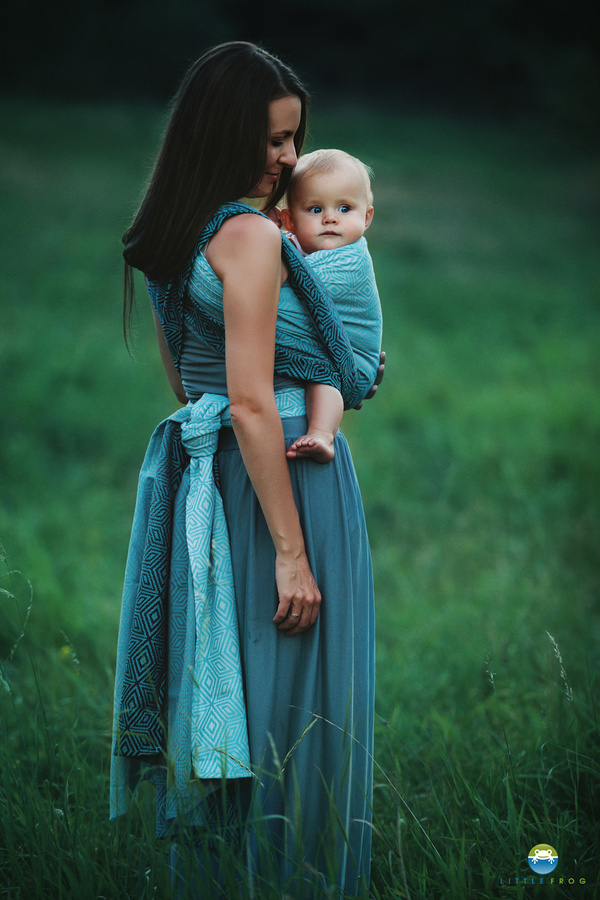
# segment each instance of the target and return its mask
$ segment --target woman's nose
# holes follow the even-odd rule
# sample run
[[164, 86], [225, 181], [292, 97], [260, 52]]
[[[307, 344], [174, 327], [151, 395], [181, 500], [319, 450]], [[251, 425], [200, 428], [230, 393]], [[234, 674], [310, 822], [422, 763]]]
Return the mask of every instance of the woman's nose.
[[295, 167], [297, 163], [297, 155], [295, 146], [291, 140], [290, 142], [285, 145], [279, 158], [279, 162], [283, 165], [289, 167]]

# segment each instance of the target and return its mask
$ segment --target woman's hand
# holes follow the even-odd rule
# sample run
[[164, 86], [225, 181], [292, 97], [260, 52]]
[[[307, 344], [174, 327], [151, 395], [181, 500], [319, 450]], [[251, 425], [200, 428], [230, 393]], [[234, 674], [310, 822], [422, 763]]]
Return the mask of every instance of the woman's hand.
[[[376, 393], [378, 385], [382, 382], [385, 372], [385, 367], [386, 355], [385, 351], [380, 351], [380, 363], [378, 367], [376, 377], [374, 383], [366, 395], [364, 399], [367, 400], [371, 399]], [[353, 409], [360, 410], [363, 404], [363, 400]]]
[[288, 555], [278, 554], [276, 560], [276, 568], [275, 572], [279, 598], [279, 606], [272, 622], [278, 625], [280, 630], [291, 636], [303, 633], [315, 623], [318, 617], [321, 600], [321, 596], [311, 570], [305, 552], [295, 558]]

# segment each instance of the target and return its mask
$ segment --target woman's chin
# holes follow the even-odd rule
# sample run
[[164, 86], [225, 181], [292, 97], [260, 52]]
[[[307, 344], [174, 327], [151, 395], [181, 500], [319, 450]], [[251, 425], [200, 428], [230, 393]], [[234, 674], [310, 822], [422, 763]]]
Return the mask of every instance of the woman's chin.
[[271, 179], [264, 179], [247, 195], [247, 199], [266, 199], [273, 193], [277, 185], [277, 181], [273, 182]]

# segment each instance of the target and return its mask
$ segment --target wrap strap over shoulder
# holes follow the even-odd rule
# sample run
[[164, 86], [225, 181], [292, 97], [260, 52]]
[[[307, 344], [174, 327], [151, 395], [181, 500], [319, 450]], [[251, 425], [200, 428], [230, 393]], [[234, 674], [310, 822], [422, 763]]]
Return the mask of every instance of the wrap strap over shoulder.
[[[363, 397], [352, 349], [334, 304], [295, 248], [282, 234], [282, 256], [288, 271], [288, 282], [302, 303], [313, 324], [316, 338], [314, 351], [309, 353], [304, 346], [301, 352], [289, 347], [275, 346], [275, 370], [278, 374], [303, 381], [313, 381], [332, 385], [341, 391], [346, 409], [357, 405]], [[184, 321], [196, 335], [218, 352], [223, 352], [225, 343], [224, 324], [211, 316], [190, 295], [187, 288], [196, 257], [228, 218], [245, 213], [265, 215], [245, 203], [234, 202], [223, 205], [204, 229], [188, 264], [179, 276], [167, 285], [148, 280], [148, 288], [153, 305], [161, 322], [166, 340], [175, 366], [179, 370], [182, 348], [183, 325]]]

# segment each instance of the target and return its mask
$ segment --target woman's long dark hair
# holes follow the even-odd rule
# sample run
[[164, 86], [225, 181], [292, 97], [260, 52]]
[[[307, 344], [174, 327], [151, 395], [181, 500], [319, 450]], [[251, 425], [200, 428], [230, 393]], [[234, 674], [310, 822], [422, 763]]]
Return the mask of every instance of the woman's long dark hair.
[[[171, 115], [148, 189], [132, 224], [123, 237], [125, 266], [124, 328], [127, 339], [133, 301], [133, 267], [142, 270], [150, 279], [168, 283], [189, 260], [203, 227], [221, 204], [247, 196], [264, 174], [268, 143], [270, 102], [288, 96], [298, 96], [302, 107], [300, 124], [293, 141], [299, 156], [305, 136], [307, 93], [294, 72], [275, 57], [249, 42], [231, 42], [212, 48], [190, 67], [173, 101]], [[263, 208], [271, 209], [285, 192], [292, 170], [285, 168]]]

